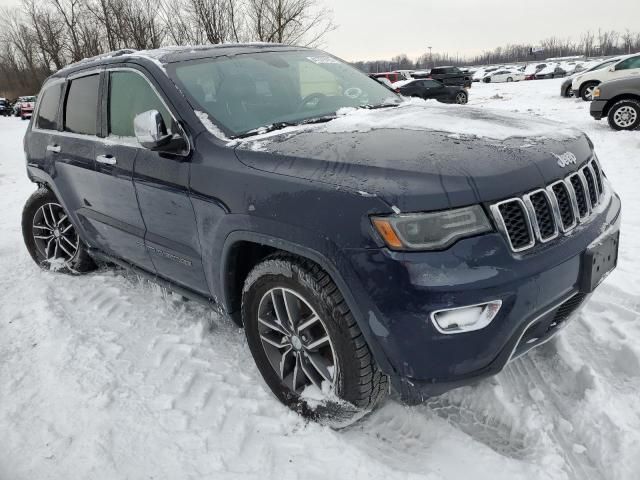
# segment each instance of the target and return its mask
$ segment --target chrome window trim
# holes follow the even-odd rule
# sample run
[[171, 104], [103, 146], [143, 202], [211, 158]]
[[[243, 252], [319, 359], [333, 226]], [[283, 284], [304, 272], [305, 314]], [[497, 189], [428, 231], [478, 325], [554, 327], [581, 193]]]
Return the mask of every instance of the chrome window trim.
[[[117, 136], [98, 137], [97, 135], [80, 134], [61, 130], [49, 130], [38, 128], [35, 122], [31, 131], [36, 132], [92, 141], [99, 142], [105, 145], [109, 145], [124, 146], [132, 148], [145, 149], [137, 141], [134, 137], [122, 137], [120, 138], [133, 139], [133, 142], [119, 141]], [[66, 78], [61, 78], [55, 81], [64, 82], [82, 77], [100, 73], [104, 71], [107, 73], [113, 71], [132, 71], [143, 77], [151, 87], [176, 123], [180, 126], [172, 110], [167, 104], [162, 96], [155, 87], [144, 74], [135, 68], [127, 67], [115, 67], [111, 68], [107, 68], [93, 69], [80, 72]], [[192, 151], [191, 143], [187, 134], [183, 130], [183, 137], [187, 145], [187, 151], [183, 154], [174, 154], [181, 157], [186, 157], [190, 155]], [[61, 108], [64, 109], [64, 101]]]
[[[33, 122], [32, 131], [41, 132], [58, 132], [58, 129], [44, 129], [39, 127], [38, 124], [39, 111], [41, 104], [41, 100], [45, 91], [55, 85], [60, 83], [64, 84], [66, 82], [65, 78], [59, 77], [61, 78], [55, 78], [45, 83], [42, 87], [38, 95], [38, 99], [32, 115], [34, 119]], [[64, 92], [63, 90], [58, 101], [58, 114], [60, 110], [60, 100]]]
[[[174, 155], [185, 157], [189, 156], [191, 152], [191, 143], [186, 133], [182, 128], [174, 113], [158, 90], [144, 73], [137, 69], [130, 67], [115, 66], [111, 67], [107, 66], [104, 71], [108, 74], [111, 72], [123, 71], [134, 72], [143, 78], [151, 88], [160, 101], [171, 116], [172, 120], [181, 128], [183, 137], [187, 145], [187, 151], [183, 154], [176, 154]], [[127, 138], [134, 139], [135, 144], [128, 142], [122, 142], [117, 140], [118, 136], [112, 136], [109, 130], [109, 106], [107, 101], [107, 131], [108, 135], [104, 138], [111, 144], [114, 144], [122, 146], [126, 146], [134, 148], [146, 149], [139, 144], [135, 136], [127, 137], [124, 136], [120, 138]], [[108, 98], [110, 95], [110, 88], [107, 94]]]
[[[498, 224], [498, 228], [506, 238], [512, 251], [519, 252], [532, 248], [535, 244], [535, 235], [532, 228], [530, 215], [522, 199], [515, 197], [508, 199], [499, 202], [490, 206], [494, 218]], [[504, 204], [511, 203], [516, 202], [520, 204], [524, 213], [525, 220], [531, 241], [525, 246], [519, 248], [515, 248], [512, 243], [501, 212], [499, 207]]]
[[[559, 234], [558, 224], [555, 217], [555, 212], [550, 197], [545, 189], [538, 189], [528, 193], [523, 196], [525, 206], [529, 211], [530, 218], [536, 220], [531, 222], [536, 238], [542, 243], [546, 243], [557, 238]], [[554, 229], [553, 235], [543, 240], [539, 225], [539, 221], [531, 198], [535, 194], [542, 193], [548, 201], [551, 211]]]

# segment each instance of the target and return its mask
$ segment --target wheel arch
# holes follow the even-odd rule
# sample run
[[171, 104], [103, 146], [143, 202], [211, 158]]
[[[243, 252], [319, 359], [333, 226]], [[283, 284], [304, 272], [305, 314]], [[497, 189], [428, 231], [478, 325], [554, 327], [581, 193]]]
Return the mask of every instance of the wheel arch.
[[287, 253], [314, 262], [327, 273], [340, 290], [380, 368], [387, 373], [394, 371], [391, 364], [363, 315], [353, 294], [347, 283], [333, 261], [329, 260], [326, 255], [312, 248], [292, 242], [288, 240], [250, 231], [234, 231], [227, 236], [222, 251], [221, 268], [220, 274], [221, 300], [223, 308], [229, 313], [236, 323], [241, 324], [240, 304], [244, 282], [248, 274], [261, 260], [274, 253]]
[[632, 93], [624, 93], [618, 95], [607, 101], [603, 109], [603, 116], [608, 116], [611, 108], [617, 103], [624, 100], [632, 100], [640, 102], [640, 95]]

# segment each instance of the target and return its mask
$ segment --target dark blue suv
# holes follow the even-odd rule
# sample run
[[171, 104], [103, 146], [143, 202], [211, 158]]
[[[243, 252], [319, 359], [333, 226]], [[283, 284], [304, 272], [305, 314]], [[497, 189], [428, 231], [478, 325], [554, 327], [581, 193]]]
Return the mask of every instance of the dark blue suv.
[[164, 49], [150, 52], [120, 51], [69, 66], [46, 80], [25, 139], [28, 177], [40, 187], [27, 201], [22, 220], [26, 246], [37, 264], [74, 273], [88, 272], [99, 262], [123, 265], [177, 292], [220, 309], [244, 327], [251, 352], [267, 384], [281, 401], [305, 414], [347, 420], [371, 408], [390, 390], [408, 404], [496, 373], [510, 361], [554, 336], [616, 264], [621, 202], [610, 186], [588, 138], [582, 133], [532, 119], [457, 106], [425, 105], [424, 101], [408, 101], [339, 60], [321, 51], [290, 46], [249, 44]]

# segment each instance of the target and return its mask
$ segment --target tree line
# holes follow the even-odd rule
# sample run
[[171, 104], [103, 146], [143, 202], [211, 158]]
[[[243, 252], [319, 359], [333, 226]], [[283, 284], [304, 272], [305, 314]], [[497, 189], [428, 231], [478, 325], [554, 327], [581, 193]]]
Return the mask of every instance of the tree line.
[[[358, 68], [367, 73], [398, 70], [415, 70], [426, 69], [441, 65], [465, 66], [524, 62], [535, 61], [546, 58], [577, 56], [591, 57], [608, 56], [640, 52], [640, 32], [627, 30], [623, 32], [598, 30], [597, 32], [589, 31], [582, 34], [579, 39], [552, 37], [543, 40], [536, 45], [526, 44], [507, 44], [471, 57], [461, 56], [438, 52], [421, 54], [416, 60], [412, 60], [405, 54], [398, 55], [390, 59], [369, 61], [359, 61], [354, 63]], [[532, 53], [533, 49], [543, 51]]]
[[0, 13], [0, 96], [12, 98], [18, 95], [36, 94], [45, 78], [62, 67], [85, 58], [124, 48], [143, 50], [157, 48], [166, 45], [191, 45], [254, 41], [304, 45], [317, 45], [334, 26], [331, 11], [315, 0], [23, 0], [19, 8], [3, 8]]

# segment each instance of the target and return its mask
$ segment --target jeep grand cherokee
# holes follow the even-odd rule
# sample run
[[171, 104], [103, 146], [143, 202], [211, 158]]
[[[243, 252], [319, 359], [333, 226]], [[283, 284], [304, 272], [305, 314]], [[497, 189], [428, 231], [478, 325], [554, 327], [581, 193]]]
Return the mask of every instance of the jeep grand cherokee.
[[[51, 76], [44, 84], [25, 141], [28, 177], [40, 187], [27, 201], [22, 221], [25, 244], [37, 264], [75, 273], [89, 272], [99, 260], [126, 266], [183, 295], [220, 308], [244, 328], [251, 352], [267, 385], [282, 402], [306, 414], [348, 419], [370, 409], [390, 390], [409, 404], [500, 371], [508, 362], [553, 337], [616, 264], [620, 207], [587, 136], [559, 125], [459, 106], [439, 106], [407, 101], [333, 56], [317, 50], [279, 45], [224, 45], [167, 49], [148, 52], [120, 51], [72, 65]], [[328, 399], [315, 409], [317, 396]]]

